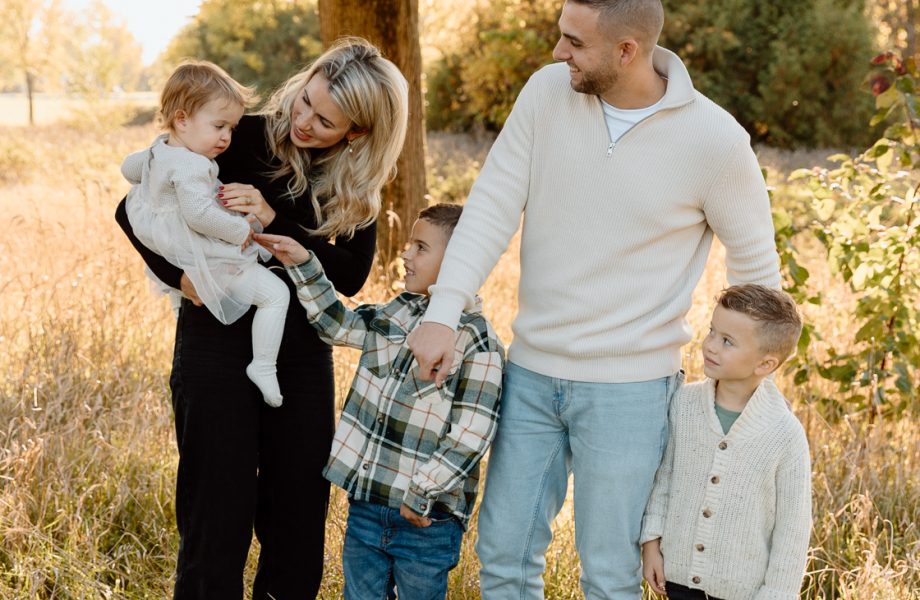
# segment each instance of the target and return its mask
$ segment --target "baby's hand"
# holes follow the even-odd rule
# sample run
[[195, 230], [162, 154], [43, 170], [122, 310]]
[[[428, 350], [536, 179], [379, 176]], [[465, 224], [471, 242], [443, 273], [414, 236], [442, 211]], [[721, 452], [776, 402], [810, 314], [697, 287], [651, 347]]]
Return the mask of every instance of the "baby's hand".
[[660, 550], [660, 539], [656, 539], [642, 544], [642, 557], [643, 577], [655, 593], [666, 596], [665, 583], [665, 577], [663, 563], [663, 556]]
[[265, 248], [283, 264], [287, 266], [291, 266], [301, 264], [310, 259], [311, 253], [295, 240], [289, 237], [262, 233], [264, 234], [254, 234], [253, 239]]

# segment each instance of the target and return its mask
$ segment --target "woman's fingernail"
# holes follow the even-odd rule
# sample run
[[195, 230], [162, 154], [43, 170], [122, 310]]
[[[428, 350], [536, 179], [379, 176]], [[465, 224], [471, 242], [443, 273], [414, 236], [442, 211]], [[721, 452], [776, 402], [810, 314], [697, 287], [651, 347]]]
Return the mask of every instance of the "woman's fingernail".
[[217, 189], [222, 190], [224, 190], [224, 186], [222, 185]]
[[218, 198], [223, 198], [223, 194], [220, 193], [218, 194], [217, 195]]

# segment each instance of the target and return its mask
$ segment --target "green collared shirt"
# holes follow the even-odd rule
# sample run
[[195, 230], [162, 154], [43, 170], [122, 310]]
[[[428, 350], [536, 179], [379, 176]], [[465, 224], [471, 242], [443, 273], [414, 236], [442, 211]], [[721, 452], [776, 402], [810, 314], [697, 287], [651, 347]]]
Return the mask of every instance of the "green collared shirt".
[[354, 498], [398, 508], [403, 503], [422, 516], [435, 509], [455, 515], [466, 528], [478, 491], [479, 463], [494, 438], [498, 420], [504, 353], [503, 346], [478, 306], [464, 313], [459, 324], [453, 367], [442, 388], [418, 378], [419, 367], [407, 344], [407, 335], [422, 320], [429, 297], [405, 292], [385, 304], [367, 304], [350, 311], [338, 298], [314, 255], [307, 262], [287, 269], [311, 323], [326, 343], [362, 349], [362, 354], [335, 433], [331, 453], [323, 475]]

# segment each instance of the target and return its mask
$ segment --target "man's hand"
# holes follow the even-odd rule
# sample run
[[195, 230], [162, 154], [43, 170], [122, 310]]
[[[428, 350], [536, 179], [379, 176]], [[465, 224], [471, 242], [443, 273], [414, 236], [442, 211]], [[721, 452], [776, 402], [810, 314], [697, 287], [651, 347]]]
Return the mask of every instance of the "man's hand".
[[423, 322], [410, 333], [408, 340], [409, 347], [418, 361], [420, 369], [419, 378], [428, 381], [434, 379], [437, 386], [441, 387], [448, 376], [453, 365], [454, 349], [456, 343], [457, 333], [448, 326], [433, 322]]
[[203, 303], [199, 297], [193, 284], [185, 273], [183, 273], [180, 279], [180, 288], [183, 295], [191, 301], [194, 305], [199, 307], [203, 305]]
[[432, 522], [430, 518], [421, 516], [412, 511], [405, 503], [400, 506], [400, 515], [416, 527], [422, 528], [430, 526]]
[[643, 576], [655, 593], [666, 596], [663, 557], [660, 551], [660, 539], [655, 539], [647, 542], [642, 545], [642, 556]]

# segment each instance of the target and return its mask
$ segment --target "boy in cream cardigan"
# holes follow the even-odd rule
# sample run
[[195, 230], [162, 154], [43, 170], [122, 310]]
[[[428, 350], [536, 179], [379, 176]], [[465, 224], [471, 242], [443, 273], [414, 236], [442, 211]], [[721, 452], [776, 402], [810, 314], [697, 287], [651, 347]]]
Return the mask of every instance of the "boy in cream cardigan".
[[791, 600], [798, 598], [804, 572], [811, 528], [811, 475], [809, 450], [804, 431], [780, 392], [768, 377], [793, 353], [802, 327], [793, 299], [783, 292], [758, 285], [741, 285], [724, 290], [713, 313], [709, 332], [703, 343], [705, 380], [684, 386], [671, 403], [669, 443], [644, 516], [641, 536], [644, 577], [654, 591], [673, 600]]

